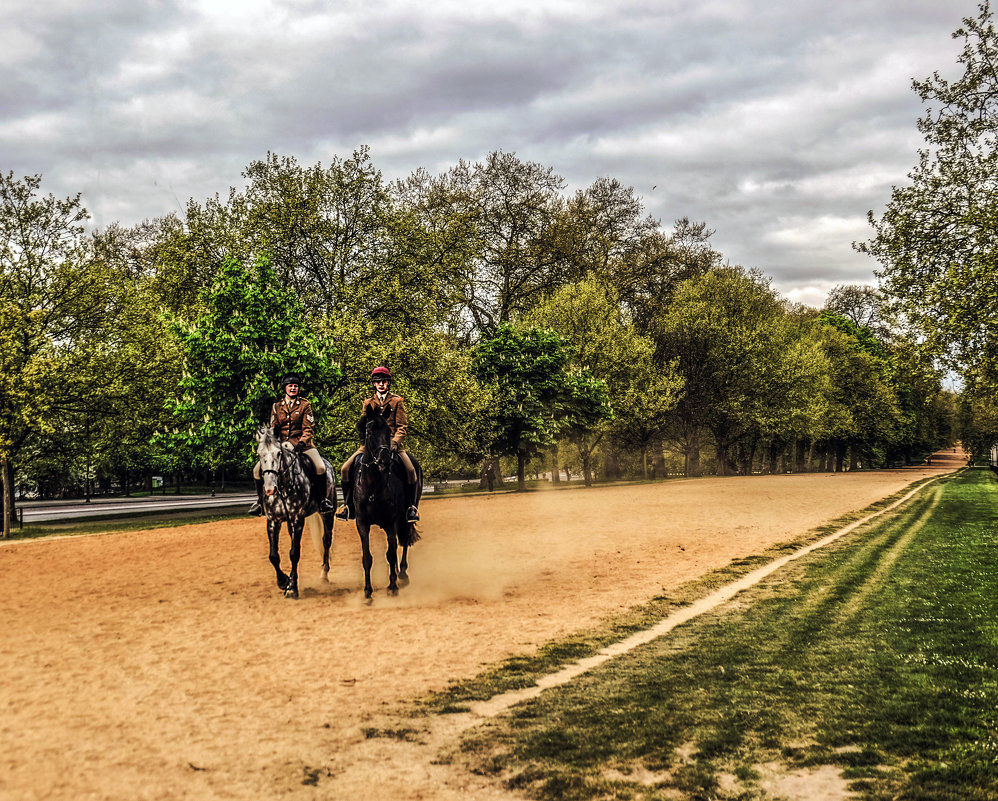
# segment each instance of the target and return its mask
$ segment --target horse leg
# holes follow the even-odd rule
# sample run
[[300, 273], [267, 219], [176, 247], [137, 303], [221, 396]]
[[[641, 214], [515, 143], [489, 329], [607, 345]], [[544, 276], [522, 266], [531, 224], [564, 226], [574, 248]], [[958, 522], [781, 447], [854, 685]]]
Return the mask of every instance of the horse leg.
[[289, 555], [291, 567], [288, 585], [285, 591], [285, 597], [298, 599], [299, 595], [298, 588], [298, 566], [301, 550], [301, 541], [305, 520], [304, 516], [299, 516], [288, 522], [289, 533], [291, 537], [291, 547]]
[[333, 537], [333, 514], [322, 515], [323, 535], [322, 541], [323, 545], [323, 557], [322, 580], [328, 583], [328, 575], [330, 567], [330, 553]]
[[267, 527], [270, 549], [269, 558], [276, 572], [276, 577], [278, 586], [281, 590], [285, 590], [288, 585], [288, 577], [281, 569], [280, 565], [279, 542], [279, 536], [281, 525], [281, 521], [277, 519], [267, 519]]
[[408, 555], [409, 545], [406, 537], [403, 537], [401, 547], [402, 552], [399, 567], [399, 579], [401, 586], [406, 586], [409, 582], [408, 571]]
[[363, 523], [358, 519], [356, 523], [362, 549], [362, 561], [365, 577], [365, 588], [364, 593], [366, 598], [369, 599], [373, 596], [373, 589], [371, 583], [370, 573], [373, 562], [373, 558], [371, 554], [369, 537], [370, 527], [368, 523]]
[[398, 567], [397, 555], [398, 545], [397, 524], [395, 525], [390, 525], [386, 531], [388, 542], [386, 556], [389, 568], [389, 576], [390, 580], [388, 588], [389, 594], [394, 595], [398, 595], [398, 585], [397, 581]]

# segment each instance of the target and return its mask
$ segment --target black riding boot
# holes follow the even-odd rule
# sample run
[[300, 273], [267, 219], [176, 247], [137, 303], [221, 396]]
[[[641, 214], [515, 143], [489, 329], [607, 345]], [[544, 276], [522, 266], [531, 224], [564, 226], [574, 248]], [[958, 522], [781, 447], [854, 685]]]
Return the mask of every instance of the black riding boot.
[[407, 522], [413, 523], [419, 521], [420, 517], [419, 516], [416, 497], [417, 496], [418, 484], [414, 483], [407, 486], [409, 505], [407, 512]]
[[346, 520], [352, 519], [356, 516], [351, 508], [352, 496], [352, 491], [349, 482], [345, 482], [342, 486], [343, 500], [343, 506], [337, 511], [336, 515], [337, 519]]
[[247, 510], [247, 514], [254, 516], [260, 516], [264, 515], [263, 502], [263, 479], [254, 479], [257, 493], [257, 501]]
[[327, 483], [325, 473], [310, 476], [312, 493], [317, 501], [318, 511], [321, 514], [328, 514], [336, 511], [335, 504], [326, 497]]

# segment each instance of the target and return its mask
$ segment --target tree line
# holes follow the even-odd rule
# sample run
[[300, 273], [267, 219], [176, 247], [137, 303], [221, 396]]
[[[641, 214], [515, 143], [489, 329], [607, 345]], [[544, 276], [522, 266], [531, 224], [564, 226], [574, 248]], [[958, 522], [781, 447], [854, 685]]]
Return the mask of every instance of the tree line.
[[874, 467], [906, 461], [950, 438], [955, 407], [930, 354], [884, 322], [884, 298], [867, 287], [839, 287], [821, 311], [785, 302], [762, 273], [731, 265], [712, 247], [708, 225], [680, 218], [669, 230], [647, 214], [633, 189], [607, 177], [571, 194], [552, 169], [500, 151], [434, 176], [422, 169], [400, 181], [386, 181], [363, 147], [348, 157], [309, 166], [273, 153], [245, 168], [246, 187], [142, 224], [88, 231], [81, 196], [60, 199], [42, 193], [40, 176], [0, 175], [0, 456], [8, 519], [15, 486], [48, 496], [147, 482], [152, 474], [179, 478], [196, 470], [242, 477], [253, 460], [252, 435], [278, 394], [282, 373], [299, 372], [319, 417], [318, 445], [334, 462], [355, 448], [355, 423], [373, 366], [389, 365], [412, 416], [410, 441], [432, 479], [476, 473], [488, 460], [505, 459], [522, 487], [528, 472], [573, 470], [587, 481], [679, 471], [688, 474]]

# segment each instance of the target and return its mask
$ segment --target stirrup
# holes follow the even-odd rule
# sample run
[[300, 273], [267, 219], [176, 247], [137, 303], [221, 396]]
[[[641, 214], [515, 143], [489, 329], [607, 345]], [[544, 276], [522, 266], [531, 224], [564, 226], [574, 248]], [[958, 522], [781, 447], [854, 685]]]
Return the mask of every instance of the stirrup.
[[261, 503], [256, 501], [247, 511], [247, 514], [251, 516], [263, 516], [265, 513]]
[[416, 522], [420, 520], [418, 509], [415, 505], [408, 507], [407, 514], [407, 522]]
[[335, 516], [338, 519], [345, 520], [349, 520], [351, 517], [349, 507], [345, 504], [337, 510]]

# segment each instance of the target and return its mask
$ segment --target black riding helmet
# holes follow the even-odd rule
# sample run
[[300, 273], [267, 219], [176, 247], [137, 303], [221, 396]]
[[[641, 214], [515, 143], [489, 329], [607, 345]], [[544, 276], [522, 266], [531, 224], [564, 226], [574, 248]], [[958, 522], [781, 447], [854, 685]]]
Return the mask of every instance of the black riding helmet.
[[291, 384], [295, 384], [301, 386], [302, 382], [299, 376], [294, 374], [288, 374], [282, 379], [281, 384], [281, 388], [284, 389], [287, 385]]

